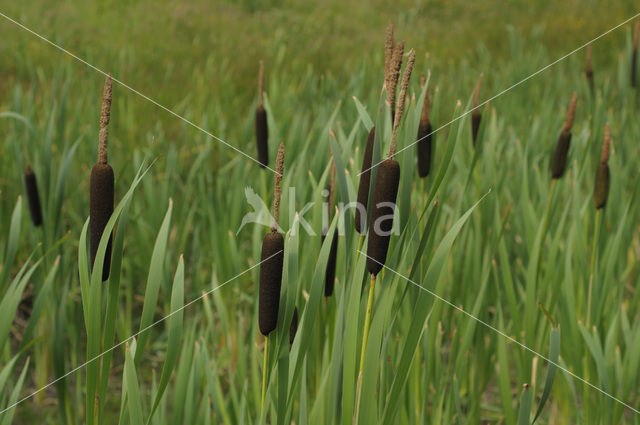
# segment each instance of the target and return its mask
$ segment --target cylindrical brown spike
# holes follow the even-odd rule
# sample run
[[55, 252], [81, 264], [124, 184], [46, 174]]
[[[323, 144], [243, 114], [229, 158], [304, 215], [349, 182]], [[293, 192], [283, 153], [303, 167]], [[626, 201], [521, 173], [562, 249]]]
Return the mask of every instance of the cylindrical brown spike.
[[594, 189], [594, 205], [596, 209], [600, 209], [604, 207], [606, 203], [608, 195], [610, 179], [610, 173], [608, 163], [611, 140], [609, 124], [606, 124], [604, 134], [604, 139], [600, 161], [596, 173]]
[[599, 163], [595, 179], [594, 194], [594, 205], [596, 209], [600, 209], [604, 207], [607, 201], [610, 179], [610, 172], [608, 164], [604, 163]]
[[586, 48], [585, 69], [585, 75], [589, 85], [591, 91], [593, 92], [594, 90], [594, 79], [592, 65], [591, 61], [592, 51], [590, 43]]
[[[324, 290], [325, 297], [329, 297], [333, 294], [335, 283], [336, 260], [337, 258], [338, 234], [337, 228], [334, 233], [327, 262], [325, 276], [325, 292]], [[324, 231], [321, 238], [321, 244], [323, 244], [325, 240], [326, 236], [326, 231]]]
[[[112, 215], [114, 207], [114, 174], [110, 165], [99, 163], [92, 168], [90, 180], [90, 240], [91, 264], [93, 268], [99, 244], [106, 225]], [[110, 234], [109, 240], [105, 254], [102, 273], [102, 280], [106, 282], [110, 273], [111, 251], [112, 238]]]
[[27, 164], [24, 176], [24, 181], [28, 200], [31, 219], [35, 227], [42, 225], [42, 213], [36, 176], [29, 164]]
[[266, 111], [262, 105], [258, 105], [255, 115], [256, 137], [258, 156], [258, 161], [263, 169], [268, 166], [268, 132], [267, 115]]
[[371, 217], [369, 223], [369, 235], [367, 253], [367, 269], [372, 275], [377, 275], [385, 263], [393, 224], [393, 217], [399, 184], [400, 174], [400, 167], [398, 162], [393, 159], [387, 159], [379, 164], [372, 201]]
[[559, 179], [564, 173], [566, 166], [569, 148], [570, 148], [571, 138], [572, 136], [570, 131], [563, 130], [559, 137], [555, 152], [553, 158], [551, 166], [552, 179]]
[[419, 176], [423, 178], [429, 174], [430, 170], [432, 154], [433, 133], [431, 124], [428, 119], [425, 123], [421, 122], [419, 126], [418, 133], [417, 153], [418, 171]]
[[297, 307], [294, 307], [294, 310], [289, 331], [289, 334], [290, 348], [293, 343], [297, 331], [298, 325], [298, 311]]
[[276, 328], [278, 315], [284, 255], [284, 237], [279, 233], [273, 231], [264, 236], [261, 254], [259, 290], [259, 327], [262, 334], [266, 336]]
[[372, 159], [375, 136], [375, 126], [370, 131], [368, 137], [362, 163], [362, 168], [360, 178], [355, 215], [355, 229], [361, 234], [365, 234], [367, 227], [367, 220], [366, 213], [368, 204], [368, 200], [370, 188], [370, 184]]

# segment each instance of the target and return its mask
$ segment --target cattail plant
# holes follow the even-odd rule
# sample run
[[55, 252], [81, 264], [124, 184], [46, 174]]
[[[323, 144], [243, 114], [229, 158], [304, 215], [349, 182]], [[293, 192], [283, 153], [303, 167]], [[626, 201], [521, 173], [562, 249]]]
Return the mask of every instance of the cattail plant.
[[594, 189], [594, 205], [597, 210], [601, 209], [605, 206], [607, 199], [609, 188], [610, 175], [608, 163], [611, 140], [610, 139], [610, 131], [609, 124], [606, 124], [604, 134], [604, 140], [602, 148], [601, 156], [596, 173]]
[[602, 212], [607, 200], [609, 188], [610, 174], [608, 163], [610, 151], [611, 140], [609, 123], [606, 123], [604, 131], [604, 139], [599, 163], [597, 168], [594, 185], [594, 206], [596, 210], [593, 238], [591, 249], [590, 269], [587, 302], [587, 308], [586, 323], [588, 327], [591, 323], [592, 297], [595, 263], [595, 259]]
[[375, 126], [369, 131], [363, 158], [357, 197], [357, 207], [355, 211], [355, 217], [354, 221], [356, 231], [360, 232], [360, 242], [362, 242], [362, 238], [366, 231], [367, 227], [367, 210], [370, 185], [372, 160], [375, 137]]
[[298, 322], [298, 311], [297, 307], [294, 307], [294, 310], [289, 330], [289, 337], [290, 347], [291, 347], [295, 338], [296, 332], [297, 334]]
[[585, 75], [591, 91], [594, 92], [594, 79], [591, 61], [592, 48], [591, 44], [586, 46], [585, 61]]
[[560, 178], [564, 173], [566, 166], [568, 154], [572, 137], [571, 130], [575, 116], [575, 112], [577, 101], [577, 95], [574, 91], [563, 129], [559, 137], [551, 166], [552, 179], [556, 180]]
[[[428, 175], [431, 167], [432, 151], [433, 135], [432, 126], [430, 120], [430, 105], [429, 90], [427, 89], [423, 103], [417, 138], [417, 163], [419, 176], [423, 178]], [[421, 76], [421, 87], [425, 87], [426, 79], [423, 73]]]
[[403, 77], [400, 94], [395, 112], [398, 119], [394, 122], [390, 147], [387, 159], [381, 162], [377, 172], [372, 201], [372, 210], [369, 225], [368, 255], [367, 268], [371, 274], [377, 275], [385, 262], [388, 248], [393, 220], [380, 220], [381, 217], [389, 216], [393, 217], [394, 207], [399, 183], [400, 171], [399, 163], [394, 158], [396, 151], [396, 140], [399, 124], [403, 111], [410, 77], [415, 60], [415, 53], [412, 49], [409, 53], [409, 59]]
[[259, 289], [259, 324], [260, 332], [265, 336], [261, 413], [263, 412], [266, 386], [267, 350], [268, 336], [277, 326], [284, 257], [284, 236], [277, 232], [281, 193], [281, 182], [284, 170], [284, 145], [280, 142], [276, 160], [276, 170], [274, 187], [273, 220], [270, 232], [266, 234], [263, 240], [261, 255]]
[[[338, 239], [338, 230], [334, 231], [329, 254], [327, 262], [325, 274], [325, 289], [324, 293], [325, 297], [330, 297], [333, 293], [335, 281], [335, 275]], [[330, 175], [328, 210], [328, 220], [330, 224], [334, 198], [335, 184], [335, 161], [332, 160]], [[324, 243], [328, 229], [328, 225], [323, 231], [321, 239], [321, 244]]]
[[637, 84], [637, 65], [638, 47], [640, 43], [640, 18], [636, 23], [634, 31], [633, 45], [631, 61], [631, 84], [632, 88], [635, 88]]
[[31, 219], [34, 226], [39, 227], [42, 223], [42, 212], [36, 176], [29, 162], [28, 153], [27, 156], [27, 163], [24, 174], [24, 181], [29, 207]]
[[255, 115], [255, 121], [256, 137], [258, 157], [258, 161], [261, 167], [264, 168], [268, 166], [268, 133], [267, 114], [263, 104], [264, 76], [264, 68], [263, 61], [260, 61], [260, 64], [258, 78], [258, 96], [259, 100]]
[[401, 85], [400, 95], [397, 103], [389, 152], [386, 159], [379, 164], [373, 194], [371, 216], [369, 222], [369, 234], [366, 267], [371, 276], [361, 351], [360, 364], [356, 394], [356, 406], [354, 423], [358, 423], [358, 419], [364, 361], [372, 311], [376, 277], [383, 267], [386, 260], [393, 223], [393, 217], [400, 178], [400, 164], [395, 160], [397, 131], [404, 111], [404, 107], [411, 74], [415, 60], [415, 53], [412, 48], [408, 54], [408, 59]]
[[[103, 93], [101, 112], [98, 151], [98, 159], [91, 172], [90, 183], [90, 240], [91, 262], [93, 268], [99, 244], [105, 228], [113, 212], [114, 206], [114, 175], [113, 170], [109, 164], [107, 155], [108, 127], [110, 116], [112, 93], [112, 84], [110, 74], [106, 78]], [[102, 280], [106, 281], [109, 277], [110, 269], [112, 236], [110, 235], [104, 259], [102, 274]]]
[[477, 82], [473, 97], [473, 111], [471, 116], [472, 132], [472, 142], [474, 147], [476, 146], [477, 138], [480, 127], [481, 121], [481, 112], [479, 106], [479, 99], [481, 88], [483, 76], [481, 74]]

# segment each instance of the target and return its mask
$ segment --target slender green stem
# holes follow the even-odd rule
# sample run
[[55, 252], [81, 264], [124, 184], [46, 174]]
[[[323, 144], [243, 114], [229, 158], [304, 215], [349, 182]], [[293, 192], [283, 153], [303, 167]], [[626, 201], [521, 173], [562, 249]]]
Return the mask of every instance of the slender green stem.
[[547, 231], [552, 199], [557, 181], [557, 179], [552, 179], [551, 185], [546, 204], [545, 211], [543, 218], [542, 230], [540, 243], [536, 257], [537, 264], [536, 265], [535, 276], [535, 280], [537, 283], [540, 266], [541, 261], [540, 260], [542, 248], [544, 244], [544, 239]]
[[587, 308], [587, 316], [586, 321], [587, 329], [589, 329], [590, 325], [591, 310], [592, 296], [592, 290], [594, 275], [595, 262], [595, 258], [597, 247], [597, 243], [601, 218], [601, 213], [602, 209], [597, 209], [596, 214], [594, 228], [591, 257], [590, 262], [590, 268], [588, 289]]
[[361, 391], [366, 349], [371, 318], [374, 295], [376, 276], [371, 274], [370, 288], [367, 305], [364, 328], [361, 352], [360, 362], [356, 395], [356, 406], [354, 418], [354, 424], [358, 424]]
[[263, 370], [262, 383], [261, 400], [261, 404], [260, 417], [262, 420], [264, 413], [264, 407], [266, 391], [267, 377], [267, 371], [268, 349], [268, 336], [265, 336], [264, 353]]

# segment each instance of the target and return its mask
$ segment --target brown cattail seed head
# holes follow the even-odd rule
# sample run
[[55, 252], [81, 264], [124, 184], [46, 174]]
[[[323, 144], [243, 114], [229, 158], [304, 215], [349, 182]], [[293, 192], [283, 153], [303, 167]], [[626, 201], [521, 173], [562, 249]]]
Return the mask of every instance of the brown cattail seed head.
[[[114, 206], [114, 173], [108, 162], [107, 149], [108, 135], [107, 126], [110, 120], [110, 114], [112, 99], [112, 84], [110, 74], [106, 76], [103, 94], [100, 121], [100, 127], [98, 153], [98, 160], [92, 169], [90, 179], [90, 238], [91, 268], [95, 266], [95, 259], [103, 232], [113, 212]], [[110, 273], [111, 253], [112, 235], [110, 235], [103, 263], [102, 280], [107, 280]]]
[[29, 164], [27, 164], [24, 175], [24, 180], [28, 201], [31, 218], [34, 226], [37, 227], [42, 224], [42, 213], [40, 201], [36, 176]]
[[266, 336], [276, 328], [278, 315], [282, 277], [284, 254], [284, 237], [279, 233], [273, 231], [264, 236], [261, 255], [259, 290], [259, 327], [262, 334]]
[[481, 74], [477, 82], [473, 97], [473, 110], [471, 115], [472, 135], [472, 142], [475, 148], [477, 140], [481, 122], [481, 112], [479, 106], [479, 98], [481, 90], [482, 84], [483, 75]]
[[606, 203], [608, 195], [610, 179], [610, 172], [608, 164], [610, 145], [611, 142], [609, 125], [608, 123], [605, 127], [604, 141], [602, 149], [601, 158], [596, 173], [594, 189], [594, 205], [596, 209], [600, 209], [604, 207]]
[[406, 97], [411, 75], [415, 61], [415, 53], [412, 48], [407, 55], [409, 56], [403, 77], [400, 93], [397, 105], [396, 104], [395, 117], [393, 128], [392, 137], [390, 145], [389, 157], [393, 157], [396, 152], [396, 146], [397, 130], [403, 114]]
[[293, 314], [289, 331], [289, 334], [290, 348], [293, 343], [297, 331], [298, 323], [298, 311], [297, 307], [294, 307], [294, 311]]
[[568, 153], [570, 147], [572, 134], [571, 133], [571, 129], [574, 120], [577, 101], [577, 96], [574, 91], [563, 129], [559, 137], [558, 141], [551, 165], [552, 178], [555, 179], [562, 177], [566, 168]]
[[263, 87], [264, 75], [263, 62], [260, 60], [260, 65], [258, 81], [258, 86], [259, 102], [255, 114], [255, 124], [256, 138], [258, 157], [258, 161], [261, 167], [264, 168], [268, 166], [268, 131], [267, 114], [263, 104]]
[[277, 229], [277, 225], [279, 218], [279, 214], [281, 195], [282, 192], [281, 187], [281, 181], [283, 177], [284, 169], [284, 144], [281, 142], [279, 146], [277, 155], [276, 160], [276, 171], [274, 181], [274, 201], [273, 205], [274, 215], [274, 222], [272, 225], [272, 230]]
[[594, 89], [594, 80], [592, 66], [591, 62], [592, 48], [591, 44], [590, 44], [586, 46], [585, 65], [585, 75], [587, 79], [589, 86], [592, 92]]
[[563, 130], [564, 131], [570, 132], [575, 118], [575, 113], [577, 102], [577, 94], [578, 93], [574, 92], [573, 93], [570, 105], [568, 111], [566, 119]]
[[[429, 117], [430, 109], [429, 89], [427, 88], [424, 99], [420, 122], [417, 137], [417, 157], [418, 173], [420, 177], [425, 177], [429, 174], [431, 162], [433, 133]], [[426, 79], [423, 73], [421, 76], [421, 86], [424, 87]]]
[[[329, 297], [333, 294], [335, 282], [335, 275], [337, 254], [338, 238], [338, 230], [336, 229], [333, 236], [330, 249], [329, 256], [327, 262], [325, 274], [325, 289], [324, 293], [325, 297]], [[321, 243], [323, 244], [326, 238], [326, 229], [321, 238]]]
[[570, 148], [571, 138], [572, 136], [570, 131], [563, 130], [560, 135], [557, 144], [555, 152], [553, 158], [551, 167], [552, 177], [554, 179], [559, 179], [564, 173], [566, 166], [569, 148]]
[[400, 176], [400, 167], [398, 162], [393, 159], [387, 159], [379, 164], [373, 195], [371, 217], [369, 223], [369, 235], [367, 253], [367, 269], [372, 275], [377, 275], [385, 263], [393, 224], [393, 217], [398, 189]]
[[417, 148], [417, 163], [419, 176], [423, 178], [429, 174], [430, 170], [432, 154], [433, 133], [431, 124], [427, 119], [427, 123], [420, 122], [417, 138], [418, 139]]
[[373, 150], [375, 137], [375, 127], [372, 127], [369, 133], [363, 158], [357, 198], [357, 207], [355, 213], [355, 228], [360, 234], [364, 234], [366, 232], [367, 224], [366, 213], [367, 209], [370, 186], [371, 170]]
[[[99, 244], [105, 228], [113, 212], [114, 206], [114, 174], [111, 166], [107, 164], [98, 163], [92, 168], [90, 180], [90, 241], [91, 263], [93, 269]], [[109, 235], [109, 239], [103, 263], [102, 278], [103, 282], [108, 279], [110, 271], [112, 235]]]

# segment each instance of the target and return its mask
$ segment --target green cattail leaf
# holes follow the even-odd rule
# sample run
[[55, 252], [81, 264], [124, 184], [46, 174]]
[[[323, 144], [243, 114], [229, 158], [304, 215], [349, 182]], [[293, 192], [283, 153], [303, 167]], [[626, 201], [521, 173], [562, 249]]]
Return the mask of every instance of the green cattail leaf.
[[140, 391], [133, 356], [131, 352], [132, 348], [127, 347], [125, 354], [125, 364], [123, 380], [127, 390], [128, 402], [128, 408], [130, 423], [132, 425], [140, 425], [144, 424], [143, 420], [142, 403]]
[[544, 406], [550, 395], [557, 370], [557, 365], [560, 349], [560, 326], [551, 328], [550, 339], [550, 345], [549, 360], [554, 363], [548, 363], [548, 370], [542, 395], [532, 424], [535, 422], [541, 413]]
[[[8, 403], [9, 406], [16, 403], [21, 392], [23, 387], [24, 381], [30, 362], [30, 358], [28, 358], [17, 381], [13, 387]], [[2, 414], [1, 419], [0, 425], [11, 425], [13, 421], [13, 417], [15, 413], [16, 409], [14, 408]]]
[[529, 385], [525, 384], [521, 395], [521, 399], [519, 412], [518, 419], [518, 425], [529, 425], [533, 399], [533, 391]]
[[[302, 312], [298, 328], [298, 337], [295, 339], [290, 352], [290, 366], [289, 370], [290, 388], [297, 382], [302, 371], [303, 362], [315, 333], [313, 331], [318, 309], [323, 298], [325, 272], [331, 245], [327, 243], [322, 246], [315, 268], [309, 293], [309, 298], [305, 308]], [[333, 238], [333, 234], [337, 231], [337, 216], [334, 216], [326, 236], [328, 238]], [[290, 406], [293, 401], [293, 392], [290, 392], [288, 398], [287, 405]]]
[[[425, 320], [430, 310], [428, 306], [434, 302], [442, 302], [438, 300], [433, 301], [433, 295], [421, 290], [418, 295], [413, 312], [411, 325], [404, 342], [401, 360], [386, 401], [382, 419], [383, 424], [394, 424], [396, 411], [399, 405], [401, 393], [400, 389], [405, 385], [412, 360], [415, 355], [418, 344], [425, 326]], [[462, 227], [466, 222], [471, 214], [487, 195], [485, 195], [473, 205], [450, 229], [440, 243], [434, 255], [424, 278], [418, 283], [422, 286], [428, 285], [432, 286], [440, 280], [440, 275], [453, 244]]]
[[0, 293], [4, 291], [5, 287], [8, 282], [9, 274], [15, 258], [18, 246], [18, 241], [20, 237], [20, 233], [22, 217], [22, 197], [19, 195], [11, 217], [9, 234], [8, 238], [5, 258], [3, 266], [2, 275], [0, 279]]
[[184, 261], [181, 255], [174, 278], [172, 289], [170, 310], [169, 315], [167, 349], [161, 376], [156, 395], [147, 422], [149, 424], [163, 396], [176, 363], [181, 341], [183, 323], [184, 287]]
[[28, 324], [22, 336], [22, 340], [20, 346], [23, 347], [28, 343], [45, 305], [51, 300], [49, 298], [52, 291], [52, 287], [58, 270], [60, 257], [58, 257], [49, 271], [45, 279], [45, 281], [42, 287], [37, 294], [31, 315], [30, 315]]
[[31, 277], [40, 264], [42, 260], [39, 260], [27, 270], [28, 260], [9, 286], [4, 294], [0, 303], [0, 351], [2, 351], [7, 340], [12, 327], [14, 317], [22, 298], [22, 295]]
[[356, 96], [353, 96], [352, 98], [356, 106], [360, 119], [365, 127], [366, 131], [369, 132], [373, 128], [374, 124], [371, 118], [367, 112], [363, 104], [358, 100]]
[[135, 363], [139, 364], [150, 333], [147, 328], [152, 324], [154, 313], [156, 308], [159, 291], [163, 280], [165, 256], [173, 206], [173, 202], [170, 200], [168, 208], [158, 234], [153, 250], [150, 263], [148, 276], [140, 325], [140, 333], [138, 336], [138, 348], [135, 355]]

